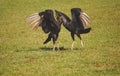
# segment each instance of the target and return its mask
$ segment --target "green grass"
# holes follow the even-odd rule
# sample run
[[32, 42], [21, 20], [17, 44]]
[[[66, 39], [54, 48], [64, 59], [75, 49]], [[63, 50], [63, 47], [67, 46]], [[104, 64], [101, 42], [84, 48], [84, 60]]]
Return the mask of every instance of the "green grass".
[[[120, 15], [120, 1], [118, 0], [64, 0], [60, 0], [54, 1], [56, 0], [22, 0], [0, 0], [0, 76], [119, 76], [120, 74]], [[82, 36], [85, 46], [85, 48], [81, 48], [80, 40], [76, 37], [75, 48], [77, 49], [73, 50], [70, 50], [71, 44], [72, 44], [72, 40], [70, 36], [70, 34], [62, 25], [62, 29], [60, 33], [59, 40], [58, 38], [59, 46], [64, 49], [58, 51], [52, 51], [51, 48], [53, 47], [52, 42], [49, 43], [45, 45], [42, 44], [43, 42], [47, 37], [40, 28], [36, 31], [32, 31], [31, 27], [25, 22], [25, 18], [31, 14], [37, 12], [42, 11], [49, 8], [50, 9], [56, 9], [65, 13], [70, 17], [71, 16], [70, 9], [73, 7], [79, 7], [83, 9], [91, 18], [91, 22], [90, 27], [92, 27], [92, 31], [88, 34]]]

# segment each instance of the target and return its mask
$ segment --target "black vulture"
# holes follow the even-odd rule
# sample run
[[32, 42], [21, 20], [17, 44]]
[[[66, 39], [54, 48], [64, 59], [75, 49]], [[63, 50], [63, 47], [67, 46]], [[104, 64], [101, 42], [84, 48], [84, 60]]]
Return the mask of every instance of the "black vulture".
[[91, 29], [90, 27], [88, 28], [86, 28], [86, 25], [90, 22], [90, 18], [86, 13], [81, 10], [81, 8], [72, 8], [71, 11], [72, 19], [71, 19], [65, 14], [59, 11], [55, 10], [57, 18], [58, 21], [63, 23], [64, 27], [68, 30], [70, 31], [72, 39], [73, 39], [73, 41], [71, 49], [73, 49], [74, 45], [74, 40], [75, 42], [74, 35], [78, 35], [76, 36], [80, 39], [82, 47], [84, 47], [81, 36], [79, 35], [82, 34], [89, 33]]
[[[61, 23], [60, 23], [55, 20], [53, 10], [49, 9], [46, 10], [38, 13], [35, 13], [29, 16], [29, 18], [28, 16], [26, 20], [32, 24], [33, 26], [33, 30], [37, 30], [39, 26], [41, 26], [43, 31], [46, 33], [49, 33], [48, 37], [44, 42], [43, 44], [45, 44], [49, 42], [49, 40], [50, 42], [52, 38], [53, 42], [53, 46], [54, 44], [53, 49], [54, 50], [55, 50], [56, 44], [56, 42], [58, 38], [61, 27]], [[59, 47], [58, 48], [59, 50]]]

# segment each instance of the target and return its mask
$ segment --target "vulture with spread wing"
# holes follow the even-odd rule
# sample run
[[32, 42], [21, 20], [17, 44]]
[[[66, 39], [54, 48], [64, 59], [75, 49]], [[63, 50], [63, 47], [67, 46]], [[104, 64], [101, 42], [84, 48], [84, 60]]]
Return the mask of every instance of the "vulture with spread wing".
[[35, 13], [29, 16], [29, 18], [28, 16], [26, 20], [32, 24], [33, 26], [33, 30], [37, 30], [39, 26], [43, 28], [42, 29], [45, 33], [49, 33], [48, 37], [43, 44], [45, 44], [49, 42], [50, 40], [51, 42], [51, 38], [53, 40], [53, 44], [54, 44], [53, 50], [55, 50], [57, 38], [58, 38], [61, 26], [61, 22], [60, 24], [59, 22], [55, 20], [53, 12], [51, 9], [50, 9], [37, 13]]
[[71, 49], [73, 49], [74, 45], [74, 39], [75, 41], [74, 36], [75, 35], [77, 35], [77, 38], [78, 36], [81, 41], [81, 44], [83, 48], [83, 44], [82, 39], [80, 35], [81, 34], [89, 33], [91, 29], [92, 28], [85, 28], [86, 26], [90, 21], [90, 19], [88, 15], [79, 8], [72, 8], [71, 11], [72, 19], [71, 19], [65, 14], [59, 11], [55, 10], [57, 17], [58, 22], [62, 23], [60, 22], [62, 22], [65, 28], [70, 31], [72, 39], [73, 39], [73, 41]]

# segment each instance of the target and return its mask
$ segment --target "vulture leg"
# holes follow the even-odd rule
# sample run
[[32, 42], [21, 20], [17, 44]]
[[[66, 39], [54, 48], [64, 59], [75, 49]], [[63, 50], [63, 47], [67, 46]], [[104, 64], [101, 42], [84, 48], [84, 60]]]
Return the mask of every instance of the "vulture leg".
[[74, 39], [75, 41], [74, 37], [74, 33], [71, 33], [71, 36], [73, 40], [71, 48], [72, 51], [74, 47]]
[[82, 47], [84, 47], [82, 39], [80, 35], [81, 34], [77, 34], [77, 35], [79, 38], [81, 42]]
[[49, 42], [50, 41], [51, 41], [52, 36], [51, 32], [48, 37], [43, 44], [45, 44]]
[[[57, 45], [57, 41], [58, 35], [54, 34], [53, 37], [53, 50], [54, 52]], [[57, 48], [59, 51], [59, 46]]]

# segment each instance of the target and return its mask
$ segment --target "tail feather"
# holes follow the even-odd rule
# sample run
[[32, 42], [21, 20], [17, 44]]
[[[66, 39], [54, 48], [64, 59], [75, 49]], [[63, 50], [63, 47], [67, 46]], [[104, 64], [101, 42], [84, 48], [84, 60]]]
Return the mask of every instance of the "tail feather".
[[89, 33], [91, 30], [91, 28], [86, 28], [84, 31], [84, 33]]
[[89, 33], [91, 30], [91, 28], [87, 28], [83, 30], [80, 30], [80, 34], [82, 34]]

